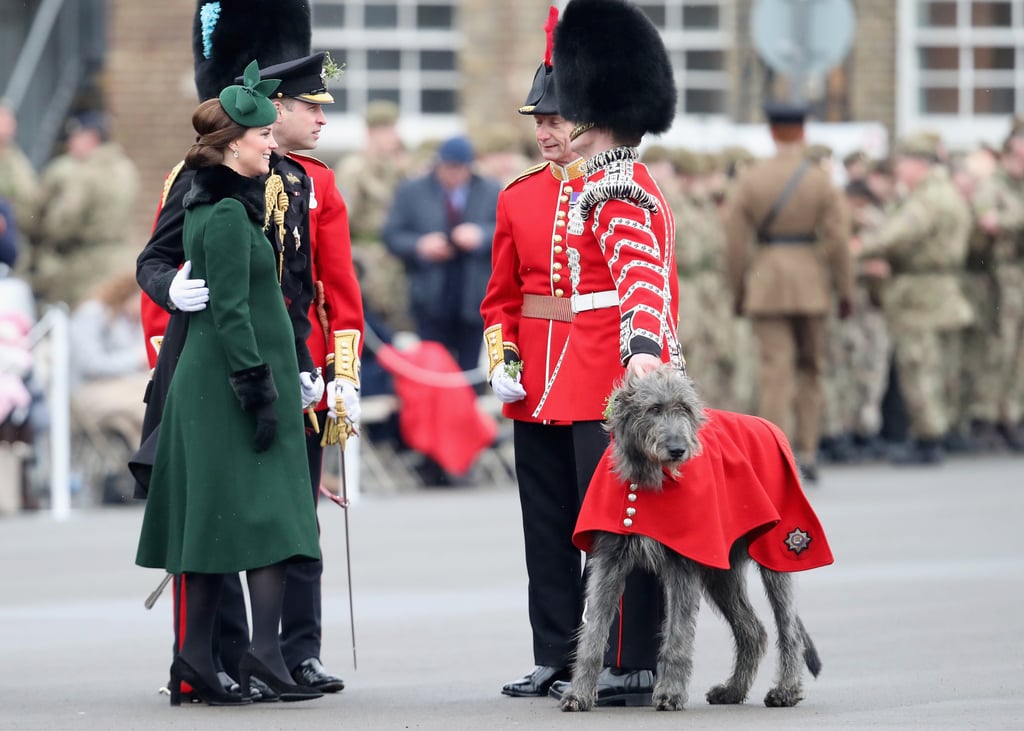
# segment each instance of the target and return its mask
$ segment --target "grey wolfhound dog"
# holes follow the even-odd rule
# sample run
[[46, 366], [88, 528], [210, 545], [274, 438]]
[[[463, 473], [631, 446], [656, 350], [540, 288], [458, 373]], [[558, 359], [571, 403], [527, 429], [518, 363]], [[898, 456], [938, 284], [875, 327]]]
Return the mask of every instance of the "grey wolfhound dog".
[[[731, 627], [735, 643], [733, 674], [725, 682], [710, 689], [705, 697], [710, 704], [739, 704], [746, 700], [767, 645], [767, 634], [749, 601], [744, 570], [750, 559], [743, 538], [731, 547], [728, 570], [716, 569], [696, 563], [651, 538], [637, 534], [621, 535], [602, 531], [596, 533], [588, 560], [585, 619], [579, 631], [571, 685], [563, 695], [560, 704], [562, 711], [585, 711], [593, 708], [608, 632], [627, 576], [638, 567], [654, 572], [663, 583], [666, 609], [652, 701], [657, 710], [682, 710], [687, 701], [687, 689], [692, 670], [692, 651], [701, 592]], [[665, 468], [671, 473], [701, 450], [697, 432], [705, 421], [704, 408], [690, 379], [681, 371], [665, 366], [644, 376], [628, 378], [612, 396], [608, 427], [613, 437], [612, 455], [617, 475], [642, 490], [660, 490]], [[817, 677], [821, 667], [817, 652], [796, 611], [791, 575], [759, 567], [764, 588], [774, 614], [778, 635], [778, 677], [763, 701], [768, 707], [795, 706], [802, 698], [802, 663]]]

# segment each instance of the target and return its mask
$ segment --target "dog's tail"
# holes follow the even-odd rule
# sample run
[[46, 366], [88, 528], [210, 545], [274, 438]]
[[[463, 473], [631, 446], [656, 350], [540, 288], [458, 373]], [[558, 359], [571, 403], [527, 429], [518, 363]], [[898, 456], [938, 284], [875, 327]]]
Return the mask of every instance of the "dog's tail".
[[822, 663], [815, 646], [811, 638], [805, 628], [801, 619], [798, 616], [796, 620], [798, 629], [800, 633], [804, 647], [804, 658], [808, 669], [814, 677], [818, 677], [822, 667]]

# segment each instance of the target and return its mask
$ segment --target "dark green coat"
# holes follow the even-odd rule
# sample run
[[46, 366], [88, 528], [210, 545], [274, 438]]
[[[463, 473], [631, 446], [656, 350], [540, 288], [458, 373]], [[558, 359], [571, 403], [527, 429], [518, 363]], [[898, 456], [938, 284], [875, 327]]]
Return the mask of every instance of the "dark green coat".
[[[183, 235], [185, 257], [192, 262], [192, 277], [205, 279], [210, 289], [210, 302], [205, 310], [191, 314], [187, 338], [171, 383], [164, 412], [136, 560], [138, 565], [180, 572], [227, 573], [265, 566], [292, 558], [319, 558], [319, 542], [306, 453], [294, 337], [278, 281], [276, 254], [262, 230], [264, 211], [263, 185], [256, 179], [243, 178], [224, 166], [199, 170], [185, 202], [186, 212]], [[231, 376], [258, 371], [267, 364], [278, 396], [272, 405], [278, 418], [277, 434], [267, 452], [254, 451], [255, 415], [243, 410]], [[269, 377], [261, 389], [268, 400], [274, 397]]]

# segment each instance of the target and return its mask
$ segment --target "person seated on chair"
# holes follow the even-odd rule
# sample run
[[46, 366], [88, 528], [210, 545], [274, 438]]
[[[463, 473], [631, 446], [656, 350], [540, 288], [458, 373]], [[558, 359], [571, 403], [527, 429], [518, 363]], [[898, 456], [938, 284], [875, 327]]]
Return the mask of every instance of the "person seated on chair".
[[147, 359], [139, 316], [140, 291], [132, 269], [114, 274], [99, 284], [85, 300], [75, 308], [71, 316], [70, 333], [71, 346], [70, 369], [73, 414], [80, 427], [87, 430], [102, 428], [103, 423], [116, 418], [119, 429], [131, 430], [123, 435], [130, 444], [136, 444], [140, 437], [145, 406], [143, 399], [149, 376]]

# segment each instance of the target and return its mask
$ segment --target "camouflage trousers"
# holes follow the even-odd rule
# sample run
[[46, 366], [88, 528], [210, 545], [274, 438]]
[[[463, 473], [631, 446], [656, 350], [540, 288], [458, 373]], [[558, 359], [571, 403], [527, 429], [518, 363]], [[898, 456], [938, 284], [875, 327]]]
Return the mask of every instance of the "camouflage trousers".
[[998, 263], [995, 273], [997, 283], [998, 305], [996, 324], [998, 337], [995, 346], [998, 356], [997, 386], [999, 396], [998, 422], [1008, 425], [1016, 425], [1024, 415], [1024, 263]]
[[738, 359], [735, 320], [729, 299], [721, 296], [726, 284], [717, 274], [710, 273], [679, 278], [679, 340], [686, 363], [687, 372], [694, 380], [704, 401], [709, 407], [733, 411], [743, 410], [744, 404], [738, 399], [736, 386]]
[[955, 412], [951, 414], [953, 426], [962, 433], [966, 433], [971, 421], [984, 421], [994, 424], [999, 420], [1000, 402], [1002, 397], [1000, 373], [1001, 350], [999, 339], [997, 293], [994, 272], [967, 272], [961, 276], [961, 287], [975, 313], [975, 321], [962, 331], [962, 355], [958, 390], [951, 405]]
[[826, 363], [823, 388], [824, 394], [823, 436], [838, 436], [845, 433], [868, 437], [877, 435], [882, 428], [881, 404], [888, 382], [888, 366], [891, 355], [891, 341], [884, 314], [871, 300], [868, 291], [862, 287], [857, 287], [854, 292], [852, 316], [844, 321], [831, 316], [827, 322], [826, 341]]
[[958, 390], [962, 344], [961, 330], [940, 331], [932, 329], [901, 328], [892, 332], [900, 390], [907, 410], [911, 436], [920, 439], [942, 439], [951, 427], [951, 404]]

